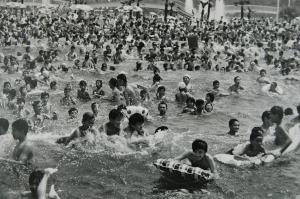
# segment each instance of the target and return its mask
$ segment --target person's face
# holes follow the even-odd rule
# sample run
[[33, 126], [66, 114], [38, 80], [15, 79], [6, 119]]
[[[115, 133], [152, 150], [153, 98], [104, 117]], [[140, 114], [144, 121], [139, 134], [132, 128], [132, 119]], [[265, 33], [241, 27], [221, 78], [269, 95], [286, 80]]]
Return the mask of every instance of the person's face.
[[279, 121], [279, 117], [278, 114], [272, 113], [271, 111], [270, 118], [272, 122], [273, 123], [277, 123]]
[[142, 131], [143, 131], [143, 129], [144, 123], [136, 123], [138, 124], [132, 125], [132, 127], [133, 129], [139, 132]]
[[36, 114], [40, 114], [42, 110], [42, 107], [40, 103], [36, 105], [35, 104], [34, 111]]
[[46, 103], [48, 102], [49, 98], [49, 96], [47, 95], [45, 96], [41, 99], [43, 103], [47, 104]]
[[12, 128], [12, 133], [13, 137], [15, 140], [22, 139], [25, 137], [24, 133], [14, 128]]
[[101, 88], [102, 87], [102, 83], [100, 81], [96, 81], [96, 86], [97, 88]]
[[4, 87], [4, 89], [10, 89], [11, 87], [11, 85], [9, 84], [5, 84]]
[[206, 95], [206, 98], [205, 98], [208, 103], [209, 101], [210, 103], [211, 99], [209, 95]]
[[239, 127], [240, 125], [238, 121], [236, 121], [230, 126], [230, 130], [234, 132], [238, 132], [239, 131]]
[[266, 73], [267, 72], [263, 71], [260, 73], [261, 77], [265, 77], [266, 75]]
[[199, 158], [200, 159], [202, 159], [206, 153], [203, 149], [198, 149], [193, 152], [195, 156]]
[[188, 101], [187, 103], [187, 107], [192, 107], [190, 108], [194, 107], [194, 103], [192, 101]]
[[167, 106], [164, 104], [160, 104], [158, 108], [158, 109], [160, 113], [160, 115], [165, 115], [167, 110]]
[[92, 120], [88, 120], [83, 123], [83, 127], [84, 125], [87, 129], [92, 128], [95, 122], [95, 119], [90, 119]]
[[86, 85], [80, 85], [80, 89], [82, 90], [86, 90]]
[[24, 108], [25, 103], [23, 102], [21, 102], [18, 104], [19, 108]]
[[161, 96], [165, 96], [165, 91], [166, 90], [162, 89], [158, 91], [158, 94]]
[[94, 107], [93, 105], [93, 110], [92, 108], [93, 113], [98, 113], [99, 109], [99, 105], [97, 103]]
[[190, 78], [185, 76], [184, 78], [183, 76], [183, 81], [187, 86], [189, 84], [190, 80]]
[[266, 125], [267, 123], [267, 126], [272, 126], [272, 122], [271, 118], [269, 118], [265, 117], [263, 121]]
[[214, 89], [218, 89], [220, 85], [219, 83], [215, 83], [213, 86]]
[[234, 80], [235, 84], [239, 85], [241, 82], [241, 78], [237, 77], [239, 78], [237, 78]]
[[256, 137], [254, 140], [251, 140], [251, 144], [254, 146], [257, 146], [258, 147], [263, 145], [263, 137], [261, 136]]
[[123, 118], [121, 117], [119, 117], [115, 119], [110, 122], [112, 123], [114, 127], [119, 128], [120, 128], [121, 123]]
[[77, 118], [78, 114], [78, 111], [75, 110], [71, 112], [70, 115], [71, 118]]

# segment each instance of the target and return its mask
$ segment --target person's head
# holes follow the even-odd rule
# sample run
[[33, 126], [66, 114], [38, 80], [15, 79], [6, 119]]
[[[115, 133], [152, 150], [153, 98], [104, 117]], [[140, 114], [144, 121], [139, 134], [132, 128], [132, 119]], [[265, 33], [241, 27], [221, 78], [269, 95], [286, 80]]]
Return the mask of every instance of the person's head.
[[3, 86], [3, 90], [7, 90], [11, 89], [11, 85], [10, 82], [4, 82]]
[[282, 107], [277, 106], [273, 106], [270, 111], [270, 114], [271, 120], [273, 123], [280, 124], [283, 118], [284, 112]]
[[9, 90], [8, 96], [8, 100], [14, 100], [17, 94], [17, 91], [14, 89], [10, 89], [12, 90]]
[[201, 99], [198, 99], [195, 101], [195, 105], [198, 110], [200, 109], [204, 109], [203, 108], [205, 101]]
[[70, 118], [73, 119], [77, 118], [78, 114], [78, 109], [74, 107], [73, 107], [69, 109], [68, 112]]
[[154, 134], [158, 133], [159, 132], [167, 131], [170, 129], [166, 126], [161, 126], [157, 128], [154, 132]]
[[142, 100], [146, 99], [147, 97], [147, 91], [144, 89], [143, 88], [140, 92], [140, 96]]
[[206, 101], [208, 102], [212, 102], [210, 103], [214, 102], [215, 97], [213, 93], [207, 93], [206, 96]]
[[68, 97], [71, 95], [71, 89], [69, 87], [65, 87], [64, 90], [64, 94], [67, 98]]
[[267, 125], [268, 126], [272, 126], [272, 123], [270, 115], [270, 111], [264, 111], [261, 117], [263, 124]]
[[99, 111], [99, 104], [97, 102], [93, 102], [91, 105], [91, 109], [95, 116], [97, 116], [97, 115]]
[[254, 127], [251, 132], [250, 137], [250, 142], [252, 146], [261, 146], [263, 143], [263, 131], [261, 127]]
[[106, 63], [103, 63], [101, 67], [102, 72], [103, 71], [107, 71], [108, 67]]
[[14, 139], [17, 140], [24, 140], [27, 135], [29, 128], [29, 126], [26, 120], [24, 119], [19, 119], [15, 121], [12, 124], [12, 134]]
[[9, 126], [9, 121], [8, 120], [4, 118], [0, 118], [0, 135], [3, 135], [7, 133]]
[[240, 84], [241, 80], [242, 79], [238, 76], [237, 75], [234, 79], [234, 83], [238, 85]]
[[199, 158], [203, 158], [206, 153], [207, 153], [208, 147], [208, 146], [206, 142], [200, 139], [195, 139], [197, 140], [193, 141], [192, 145], [192, 149], [195, 155], [199, 157]]
[[237, 133], [239, 131], [239, 127], [240, 125], [238, 120], [236, 119], [230, 119], [229, 122], [229, 127], [231, 132]]
[[109, 119], [110, 123], [112, 123], [115, 127], [120, 128], [121, 122], [123, 118], [123, 115], [121, 111], [117, 109], [112, 109], [109, 113]]
[[288, 116], [289, 115], [293, 115], [294, 113], [293, 114], [293, 109], [289, 107], [290, 108], [286, 108], [284, 111], [284, 115]]
[[101, 88], [102, 86], [102, 80], [96, 80], [96, 86], [97, 88]]
[[117, 86], [118, 88], [118, 80], [115, 78], [111, 78], [109, 81], [109, 87], [112, 89], [116, 88]]
[[93, 126], [95, 121], [95, 117], [93, 113], [89, 112], [85, 112], [87, 113], [84, 113], [82, 119], [82, 123], [83, 127], [87, 128], [86, 129], [94, 127]]
[[272, 82], [270, 86], [270, 89], [269, 90], [273, 92], [276, 92], [277, 84], [276, 82]]
[[26, 86], [21, 86], [19, 89], [19, 91], [22, 97], [26, 97], [27, 95], [27, 90]]
[[143, 116], [141, 114], [137, 113], [134, 113], [136, 114], [131, 115], [129, 119], [129, 124], [130, 128], [132, 128], [134, 130], [138, 131], [138, 132], [143, 130], [143, 126], [145, 121]]
[[163, 79], [157, 74], [153, 76], [153, 84], [160, 83], [160, 81]]
[[166, 88], [163, 86], [159, 86], [157, 90], [157, 95], [161, 96], [159, 97], [165, 96], [165, 94]]
[[183, 81], [187, 86], [189, 84], [191, 79], [190, 75], [187, 74], [183, 76]]
[[25, 99], [21, 97], [22, 98], [17, 98], [17, 104], [19, 108], [23, 108], [25, 104]]
[[32, 104], [33, 109], [36, 115], [37, 115], [41, 114], [42, 108], [42, 106], [41, 101], [37, 100], [38, 101], [34, 101]]
[[50, 89], [52, 90], [56, 90], [57, 88], [57, 82], [55, 81], [51, 81], [50, 84]]
[[87, 86], [87, 82], [85, 80], [81, 80], [79, 83], [79, 86], [81, 90], [85, 90]]
[[125, 74], [119, 74], [117, 77], [118, 82], [119, 86], [125, 86], [126, 88], [127, 84], [127, 78]]
[[168, 108], [168, 106], [166, 102], [162, 101], [158, 104], [158, 109], [159, 113], [161, 116], [165, 115]]
[[184, 82], [180, 82], [178, 85], [179, 91], [182, 92], [187, 92], [187, 88], [185, 83]]
[[265, 77], [266, 75], [266, 70], [265, 69], [261, 69], [260, 71], [260, 75], [261, 77]]
[[220, 85], [220, 82], [218, 80], [214, 80], [216, 81], [213, 81], [213, 89], [218, 89]]
[[45, 92], [41, 93], [41, 97], [40, 95], [41, 100], [43, 103], [47, 103], [49, 99], [50, 95], [48, 94], [50, 93]]
[[195, 99], [192, 97], [188, 97], [186, 101], [186, 106], [191, 108], [195, 106]]
[[38, 198], [37, 193], [38, 187], [43, 178], [44, 174], [44, 172], [40, 170], [36, 170], [32, 172], [29, 177], [29, 185], [31, 193], [34, 198]]

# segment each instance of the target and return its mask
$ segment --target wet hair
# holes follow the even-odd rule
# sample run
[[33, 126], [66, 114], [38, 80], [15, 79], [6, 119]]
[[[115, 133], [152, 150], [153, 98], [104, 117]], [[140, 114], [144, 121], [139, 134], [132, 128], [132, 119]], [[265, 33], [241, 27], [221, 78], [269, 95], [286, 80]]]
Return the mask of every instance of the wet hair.
[[229, 122], [229, 127], [230, 127], [236, 122], [240, 122], [236, 119], [230, 119]]
[[272, 113], [270, 114], [275, 114], [279, 116], [280, 120], [282, 120], [284, 113], [283, 108], [279, 106], [273, 106], [270, 111]]
[[158, 127], [155, 131], [154, 134], [158, 133], [160, 131], [165, 131], [169, 129], [167, 126], [162, 126]]
[[284, 115], [293, 115], [293, 109], [289, 107], [290, 108], [286, 108], [284, 111]]
[[166, 92], [166, 88], [163, 86], [159, 86], [157, 90], [157, 92], [162, 91], [160, 90], [165, 90]]
[[116, 109], [112, 109], [109, 113], [109, 120], [112, 121], [110, 120], [115, 120], [119, 118], [123, 118], [123, 115], [120, 110]]
[[46, 97], [47, 95], [49, 97], [50, 96], [48, 92], [45, 92], [41, 93], [41, 97], [40, 95], [41, 99], [42, 99]]
[[140, 114], [138, 113], [134, 113], [136, 114], [131, 115], [129, 119], [129, 125], [143, 124], [145, 121], [144, 117]]
[[213, 80], [213, 85], [219, 84], [221, 83], [217, 80], [215, 80], [214, 82]]
[[23, 102], [25, 105], [25, 99], [23, 98], [17, 98], [17, 104], [19, 104]]
[[38, 190], [34, 190], [33, 188], [33, 185], [39, 185], [42, 179], [43, 179], [44, 173], [44, 172], [40, 170], [36, 170], [34, 171], [30, 174], [29, 179], [30, 190], [32, 193], [33, 194]]
[[215, 98], [215, 97], [213, 93], [208, 93], [205, 95], [210, 97], [210, 101], [213, 102]]
[[69, 109], [68, 112], [69, 116], [73, 111], [77, 111], [78, 113], [78, 109], [74, 107], [73, 107]]
[[208, 148], [207, 142], [204, 141], [200, 139], [197, 139], [193, 141], [192, 145], [192, 149], [194, 152], [200, 149], [204, 150], [206, 153]]
[[234, 78], [234, 82], [239, 78], [241, 77], [237, 76], [235, 77]]
[[127, 105], [121, 104], [117, 107], [117, 110], [122, 111], [122, 110], [126, 110], [127, 109], [126, 106]]
[[168, 108], [168, 106], [166, 102], [165, 101], [161, 101], [158, 105], [158, 109], [160, 106], [161, 105], [166, 105], [166, 108]]
[[4, 82], [3, 87], [7, 86], [8, 84], [11, 88], [11, 83], [9, 82]]
[[87, 86], [87, 82], [85, 80], [81, 80], [79, 83], [79, 86]]
[[15, 121], [12, 123], [12, 128], [19, 131], [24, 132], [24, 133], [26, 136], [29, 129], [29, 126], [27, 121], [24, 119], [19, 119]]
[[100, 82], [102, 87], [103, 83], [102, 80], [96, 80], [96, 85], [99, 81]]
[[111, 78], [109, 81], [109, 85], [114, 86], [112, 87], [117, 87], [118, 86], [118, 82], [116, 78]]
[[193, 102], [195, 105], [195, 99], [192, 97], [188, 97], [186, 101], [186, 103], [191, 102]]
[[163, 79], [157, 74], [153, 76], [153, 83], [159, 82]]
[[205, 101], [201, 99], [197, 99], [195, 102], [196, 107], [203, 106], [205, 102]]
[[263, 135], [263, 131], [261, 127], [254, 127], [251, 132], [250, 137], [250, 141], [252, 141], [256, 139], [258, 137], [262, 137]]
[[263, 71], [264, 72], [266, 73], [266, 70], [265, 69], [261, 69], [260, 71], [260, 75]]
[[85, 112], [82, 117], [82, 123], [87, 122], [85, 121], [95, 120], [95, 117], [93, 113], [89, 112]]
[[52, 81], [51, 83], [50, 81], [50, 89], [53, 89], [54, 87], [55, 85], [56, 87], [57, 83], [56, 81]]
[[262, 121], [264, 121], [264, 118], [270, 119], [270, 111], [264, 111], [261, 117]]
[[124, 81], [125, 86], [127, 86], [127, 78], [125, 74], [120, 74], [117, 76], [117, 80], [121, 80]]
[[8, 120], [4, 118], [0, 118], [0, 128], [1, 126], [6, 133], [8, 130], [9, 125], [9, 121]]

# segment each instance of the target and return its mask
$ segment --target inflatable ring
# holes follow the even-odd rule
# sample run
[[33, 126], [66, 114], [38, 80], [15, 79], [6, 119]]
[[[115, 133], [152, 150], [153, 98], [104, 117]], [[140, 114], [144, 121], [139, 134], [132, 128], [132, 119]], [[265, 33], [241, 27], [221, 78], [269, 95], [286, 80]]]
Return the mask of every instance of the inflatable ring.
[[149, 119], [150, 119], [149, 111], [148, 109], [141, 106], [129, 106], [127, 107], [126, 108], [126, 112], [125, 112], [127, 117], [129, 118], [132, 115], [136, 113], [137, 113], [141, 114], [144, 118], [148, 120]]
[[183, 180], [189, 182], [195, 182], [195, 183], [199, 182], [203, 183], [207, 182], [212, 179], [212, 174], [210, 171], [204, 170], [198, 167], [192, 167], [188, 165], [177, 162], [179, 161], [163, 159], [158, 159], [153, 163], [156, 168], [160, 170], [163, 174], [168, 174], [164, 176], [170, 176], [175, 178], [179, 180], [177, 181], [181, 181]]

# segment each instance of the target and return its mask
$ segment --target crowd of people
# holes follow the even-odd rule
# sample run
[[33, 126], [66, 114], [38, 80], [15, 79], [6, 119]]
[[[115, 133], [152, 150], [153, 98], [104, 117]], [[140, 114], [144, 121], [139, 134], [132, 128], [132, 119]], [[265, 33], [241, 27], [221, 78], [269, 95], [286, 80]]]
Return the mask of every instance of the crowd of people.
[[[27, 164], [34, 158], [34, 152], [27, 142], [27, 134], [36, 133], [43, 133], [43, 128], [48, 120], [60, 121], [65, 119], [60, 117], [60, 107], [68, 108], [69, 121], [79, 121], [78, 104], [90, 104], [91, 110], [84, 113], [79, 126], [68, 136], [58, 139], [57, 143], [67, 145], [81, 138], [104, 134], [108, 136], [120, 136], [125, 138], [130, 146], [147, 145], [147, 134], [144, 130], [145, 117], [138, 112], [126, 117], [126, 106], [142, 106], [147, 108], [149, 103], [157, 103], [158, 115], [166, 118], [169, 103], [173, 102], [183, 105], [182, 114], [203, 115], [214, 111], [214, 101], [233, 94], [241, 94], [245, 89], [238, 74], [245, 72], [259, 74], [256, 81], [263, 85], [270, 85], [268, 92], [282, 94], [278, 90], [278, 83], [267, 78], [267, 70], [289, 78], [300, 69], [300, 41], [299, 26], [286, 22], [278, 23], [271, 18], [255, 18], [247, 20], [234, 19], [196, 23], [192, 20], [179, 17], [163, 22], [157, 17], [143, 16], [131, 19], [126, 15], [109, 14], [99, 15], [93, 12], [88, 13], [69, 11], [61, 15], [56, 11], [46, 14], [36, 13], [20, 16], [9, 10], [3, 10], [0, 15], [0, 40], [1, 50], [0, 57], [3, 88], [0, 95], [0, 108], [9, 112], [17, 119], [13, 122], [4, 117], [0, 119], [0, 136], [6, 134], [11, 123], [13, 138], [18, 141], [11, 157], [16, 161]], [[267, 153], [262, 145], [264, 136], [271, 134], [270, 129], [275, 123], [275, 145], [280, 146], [279, 155], [291, 142], [288, 133], [281, 125], [284, 115], [291, 115], [291, 108], [284, 109], [279, 106], [275, 106], [262, 114], [262, 126], [253, 128], [250, 137], [250, 143], [240, 155], [251, 157]], [[197, 88], [193, 87], [191, 74], [197, 76], [197, 71], [215, 71], [234, 74], [232, 86], [227, 89], [221, 89], [219, 79], [212, 82], [212, 88], [208, 89], [204, 99], [198, 98], [194, 95]], [[207, 154], [208, 145], [204, 140], [196, 139], [192, 145], [192, 152], [188, 152], [176, 158], [178, 160], [189, 159], [192, 165], [216, 173], [213, 158]], [[128, 74], [122, 71], [122, 65], [129, 60], [135, 60], [134, 72], [147, 71], [153, 73], [153, 81], [148, 85], [143, 85], [138, 82], [128, 82]], [[30, 177], [33, 188], [32, 193], [33, 198], [42, 198], [45, 193], [45, 183], [53, 170], [34, 171]], [[183, 75], [173, 100], [166, 96], [167, 88], [160, 73], [170, 73], [174, 71], [182, 71]], [[111, 103], [112, 108], [108, 115], [109, 121], [101, 124], [99, 130], [94, 127], [95, 121], [99, 116], [99, 106], [103, 101]], [[77, 74], [88, 73], [92, 75], [115, 74], [115, 70], [119, 73], [115, 77], [96, 80], [91, 93], [88, 89], [88, 79], [78, 79]], [[238, 134], [239, 126], [239, 119], [230, 119], [228, 135], [234, 136]], [[198, 49], [188, 47], [189, 36], [198, 37]], [[295, 124], [300, 122], [300, 106], [296, 106], [299, 114], [289, 122]], [[52, 104], [50, 98], [60, 98], [59, 104]], [[107, 82], [111, 91], [106, 91], [102, 86]], [[12, 53], [7, 53], [6, 49], [14, 49]], [[300, 81], [294, 76], [291, 81]]]

